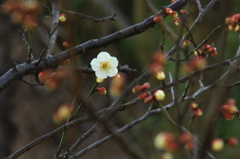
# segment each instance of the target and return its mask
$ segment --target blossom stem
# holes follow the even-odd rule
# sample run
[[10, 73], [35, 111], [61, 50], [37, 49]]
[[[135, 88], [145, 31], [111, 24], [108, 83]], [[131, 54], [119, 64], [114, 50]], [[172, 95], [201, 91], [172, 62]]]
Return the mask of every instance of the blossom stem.
[[[95, 91], [95, 90], [99, 83], [96, 82], [94, 86], [93, 86], [91, 90], [86, 97], [87, 100]], [[83, 101], [78, 107], [74, 113], [70, 118], [71, 119], [72, 119], [78, 114], [82, 107], [83, 103]]]

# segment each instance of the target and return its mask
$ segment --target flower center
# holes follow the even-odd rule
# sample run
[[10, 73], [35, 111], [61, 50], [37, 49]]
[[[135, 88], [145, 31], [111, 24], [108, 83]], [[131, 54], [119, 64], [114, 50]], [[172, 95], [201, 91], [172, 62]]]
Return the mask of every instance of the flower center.
[[102, 69], [106, 70], [110, 69], [109, 68], [107, 63], [103, 63], [102, 65]]

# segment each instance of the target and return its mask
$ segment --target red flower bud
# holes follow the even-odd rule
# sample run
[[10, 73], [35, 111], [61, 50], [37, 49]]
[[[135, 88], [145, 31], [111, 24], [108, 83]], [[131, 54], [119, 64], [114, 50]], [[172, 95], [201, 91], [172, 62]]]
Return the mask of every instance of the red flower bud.
[[99, 92], [98, 93], [102, 95], [106, 95], [107, 93], [107, 91], [105, 87], [102, 87], [94, 89]]
[[154, 23], [158, 23], [161, 22], [162, 18], [163, 20], [162, 16], [156, 15], [155, 17], [154, 15], [153, 21]]
[[169, 15], [173, 12], [171, 8], [166, 8], [165, 10], [166, 14], [170, 14]]
[[227, 140], [227, 144], [230, 146], [234, 147], [238, 145], [238, 139], [233, 137], [232, 137], [228, 139]]

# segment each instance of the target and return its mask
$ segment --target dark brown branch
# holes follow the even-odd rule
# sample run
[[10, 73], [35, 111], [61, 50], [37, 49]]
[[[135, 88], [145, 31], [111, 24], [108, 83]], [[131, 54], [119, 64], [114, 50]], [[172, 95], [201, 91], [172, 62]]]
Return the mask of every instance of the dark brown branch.
[[[39, 66], [37, 62], [39, 60], [35, 60], [30, 63], [26, 63], [20, 64], [16, 67], [16, 70], [13, 68], [0, 77], [0, 93], [14, 81], [20, 79], [25, 76], [31, 74], [35, 74], [40, 71], [47, 68], [56, 68], [62, 62], [68, 59], [77, 55], [85, 53], [87, 51], [98, 48], [103, 47], [120, 40], [139, 34], [154, 26], [156, 24], [152, 21], [154, 16], [149, 16], [151, 17], [146, 18], [143, 22], [136, 24], [125, 29], [114, 33], [110, 35], [98, 39], [90, 40], [86, 42], [68, 50], [62, 52], [53, 56], [48, 56], [45, 58], [43, 58], [39, 64]], [[183, 7], [187, 4], [188, 0], [180, 0], [166, 7], [169, 7], [175, 10], [181, 9]], [[165, 17], [166, 16], [163, 11], [161, 11], [157, 14], [161, 15]]]

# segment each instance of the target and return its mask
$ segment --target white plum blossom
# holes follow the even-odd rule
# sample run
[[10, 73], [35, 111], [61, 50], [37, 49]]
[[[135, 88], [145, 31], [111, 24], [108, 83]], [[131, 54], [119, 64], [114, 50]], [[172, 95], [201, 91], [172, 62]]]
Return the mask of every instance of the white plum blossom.
[[110, 54], [106, 52], [100, 52], [97, 57], [92, 60], [90, 64], [91, 64], [92, 69], [95, 71], [95, 75], [100, 79], [104, 79], [108, 77], [108, 76], [111, 77], [115, 76], [118, 72], [117, 65], [118, 67], [118, 61], [116, 57], [114, 57], [110, 56]]

